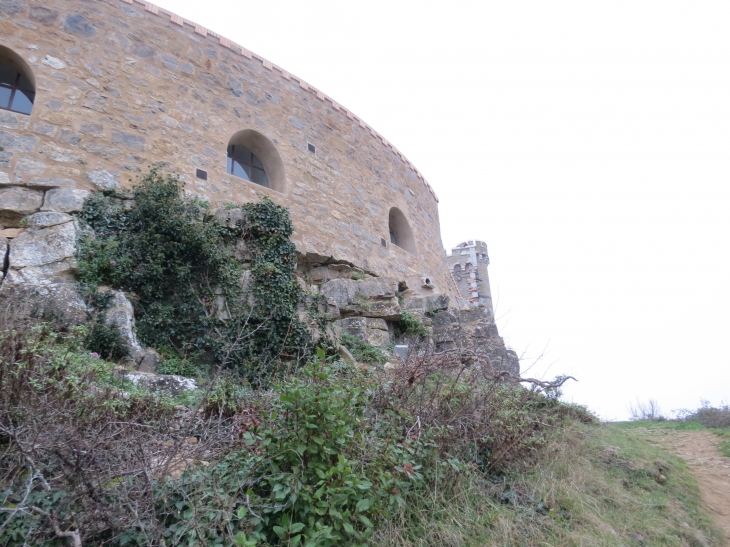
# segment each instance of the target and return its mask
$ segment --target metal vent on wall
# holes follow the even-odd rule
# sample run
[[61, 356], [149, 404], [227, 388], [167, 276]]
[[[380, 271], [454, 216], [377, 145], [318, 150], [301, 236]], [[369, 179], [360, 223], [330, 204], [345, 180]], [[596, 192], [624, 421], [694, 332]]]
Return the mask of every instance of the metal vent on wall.
[[208, 175], [207, 171], [200, 169], [196, 169], [196, 177], [199, 179], [204, 180], [208, 180]]
[[308, 143], [307, 145], [308, 147], [308, 151], [312, 153], [315, 153], [315, 147], [312, 143]]

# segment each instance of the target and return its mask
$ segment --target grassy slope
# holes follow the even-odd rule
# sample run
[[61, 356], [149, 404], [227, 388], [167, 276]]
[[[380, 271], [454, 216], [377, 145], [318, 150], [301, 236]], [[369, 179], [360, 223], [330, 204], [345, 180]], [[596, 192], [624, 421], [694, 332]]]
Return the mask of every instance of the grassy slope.
[[620, 424], [622, 428], [633, 429], [641, 427], [647, 427], [659, 429], [688, 430], [707, 430], [712, 432], [721, 437], [719, 448], [720, 452], [726, 457], [730, 457], [730, 428], [708, 428], [697, 422], [692, 421], [688, 422], [682, 421], [636, 421], [632, 422], [624, 422]]
[[[522, 474], [504, 477], [489, 483], [474, 476], [465, 476], [446, 491], [440, 491], [410, 507], [400, 522], [394, 522], [373, 538], [373, 545], [516, 546], [630, 546], [634, 545], [691, 546], [721, 545], [721, 535], [699, 507], [699, 491], [684, 462], [660, 448], [648, 444], [629, 427], [618, 424], [591, 426], [575, 424], [556, 435], [549, 449], [549, 456], [540, 463]], [[667, 478], [663, 485], [658, 482], [659, 467]]]

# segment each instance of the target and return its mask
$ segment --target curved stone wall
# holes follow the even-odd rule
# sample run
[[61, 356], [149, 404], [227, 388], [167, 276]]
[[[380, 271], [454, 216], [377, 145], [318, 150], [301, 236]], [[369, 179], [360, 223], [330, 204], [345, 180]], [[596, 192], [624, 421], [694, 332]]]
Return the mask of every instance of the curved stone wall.
[[[307, 262], [348, 262], [376, 275], [404, 279], [428, 274], [442, 292], [455, 292], [445, 264], [435, 193], [412, 164], [378, 133], [329, 97], [282, 69], [222, 37], [151, 4], [137, 0], [74, 1], [70, 0], [0, 0], [0, 44], [18, 54], [32, 69], [36, 85], [36, 99], [30, 116], [0, 110], [0, 225], [7, 230], [20, 228], [19, 219], [33, 210], [73, 212], [89, 189], [130, 185], [135, 177], [157, 163], [183, 178], [187, 190], [216, 204], [248, 202], [266, 195], [289, 208], [296, 228], [294, 239], [298, 250]], [[235, 135], [245, 135], [276, 168], [272, 190], [226, 174], [227, 147]], [[393, 207], [401, 211], [411, 230], [410, 252], [390, 242], [389, 213]]]

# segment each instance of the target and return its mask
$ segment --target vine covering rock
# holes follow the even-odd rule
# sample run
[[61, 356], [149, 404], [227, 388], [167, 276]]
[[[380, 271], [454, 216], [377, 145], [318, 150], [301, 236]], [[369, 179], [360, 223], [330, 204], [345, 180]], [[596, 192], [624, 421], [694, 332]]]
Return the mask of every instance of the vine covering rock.
[[100, 289], [105, 286], [126, 292], [134, 303], [138, 337], [142, 343], [154, 347], [172, 347], [183, 353], [197, 352], [210, 355], [215, 362], [236, 368], [252, 380], [264, 381], [283, 360], [298, 362], [308, 356], [312, 339], [296, 313], [302, 292], [293, 275], [296, 264], [295, 248], [289, 238], [293, 229], [287, 210], [267, 199], [229, 210], [230, 222], [219, 222], [208, 203], [184, 196], [182, 183], [173, 176], [163, 176], [158, 169], [152, 169], [134, 188], [131, 196], [98, 192], [88, 199], [80, 216], [88, 228], [80, 239], [78, 259], [80, 285], [90, 304], [103, 312], [104, 304]]

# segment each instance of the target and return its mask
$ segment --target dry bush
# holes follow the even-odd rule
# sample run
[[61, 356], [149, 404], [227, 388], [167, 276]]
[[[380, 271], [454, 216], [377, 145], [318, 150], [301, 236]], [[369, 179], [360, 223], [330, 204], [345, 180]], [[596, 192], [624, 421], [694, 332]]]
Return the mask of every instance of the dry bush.
[[61, 336], [45, 324], [37, 324], [18, 303], [7, 303], [0, 316], [0, 522], [0, 545], [44, 544], [58, 537], [75, 545], [100, 545], [113, 542], [132, 529], [151, 545], [161, 536], [162, 528], [155, 511], [157, 480], [167, 476], [179, 476], [190, 464], [214, 458], [238, 441], [234, 424], [225, 422], [216, 416], [174, 405], [171, 400], [140, 392], [125, 384], [113, 365], [97, 358], [81, 347], [85, 332], [83, 328], [75, 328]]
[[545, 441], [547, 432], [569, 414], [583, 421], [595, 421], [594, 417], [582, 408], [566, 405], [544, 395], [560, 388], [571, 377], [562, 377], [554, 382], [544, 382], [530, 378], [521, 378], [494, 367], [490, 360], [487, 347], [476, 345], [438, 352], [432, 344], [425, 341], [411, 349], [407, 358], [390, 372], [388, 380], [382, 382], [378, 404], [383, 408], [396, 404], [414, 418], [407, 434], [419, 436], [427, 429], [435, 433], [442, 452], [479, 464], [484, 470], [499, 471], [514, 463], [525, 464], [532, 460]]
[[709, 401], [703, 401], [702, 405], [699, 409], [692, 411], [680, 411], [680, 419], [690, 422], [697, 422], [708, 428], [719, 429], [730, 427], [730, 407], [727, 403], [717, 407], [711, 407]]
[[[266, 392], [243, 388], [238, 377], [214, 375], [204, 392], [190, 396], [185, 405], [128, 386], [114, 365], [94, 357], [82, 347], [84, 329], [72, 329], [62, 335], [7, 304], [0, 321], [0, 545], [144, 545], [271, 544], [284, 544], [298, 533], [319, 545], [335, 545], [347, 538], [362, 540], [385, 521], [436, 486], [479, 469], [493, 474], [520, 468], [540, 455], [550, 431], [568, 415], [591, 421], [590, 415], [547, 396], [568, 378], [553, 383], [514, 377], [492, 367], [485, 349], [473, 347], [439, 353], [425, 341], [394, 371], [363, 370], [326, 359], [325, 353]], [[322, 513], [324, 500], [338, 511]]]
[[636, 403], [631, 403], [628, 405], [628, 409], [631, 421], [662, 421], [666, 420], [662, 413], [658, 403], [655, 399], [649, 399], [648, 401], [644, 402], [637, 399]]

